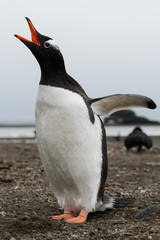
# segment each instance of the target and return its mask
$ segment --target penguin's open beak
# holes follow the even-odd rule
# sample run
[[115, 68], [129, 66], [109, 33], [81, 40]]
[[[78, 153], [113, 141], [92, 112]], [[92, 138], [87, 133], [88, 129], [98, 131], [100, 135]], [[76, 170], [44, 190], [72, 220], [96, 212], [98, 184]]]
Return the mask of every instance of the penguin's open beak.
[[38, 38], [39, 33], [38, 32], [34, 27], [32, 23], [29, 18], [26, 17], [27, 22], [29, 26], [31, 33], [31, 35], [32, 41], [25, 38], [21, 36], [17, 35], [14, 36], [16, 37], [22, 41], [23, 42], [31, 42], [35, 44], [40, 46], [40, 42]]

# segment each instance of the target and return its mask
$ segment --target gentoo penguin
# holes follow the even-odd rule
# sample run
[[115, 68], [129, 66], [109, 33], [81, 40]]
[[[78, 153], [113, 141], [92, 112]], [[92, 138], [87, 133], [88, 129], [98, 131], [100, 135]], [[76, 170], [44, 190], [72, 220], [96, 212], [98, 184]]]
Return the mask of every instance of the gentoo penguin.
[[104, 194], [104, 190], [107, 174], [107, 160], [106, 137], [104, 126], [99, 115], [105, 115], [116, 110], [132, 106], [146, 107], [152, 109], [156, 107], [155, 103], [147, 97], [139, 95], [120, 94], [94, 99], [89, 98], [81, 86], [72, 77], [67, 74], [62, 54], [56, 43], [49, 37], [40, 34], [35, 28], [30, 20], [26, 18], [31, 32], [32, 40], [28, 40], [18, 35], [14, 35], [23, 42], [31, 51], [39, 63], [41, 70], [41, 76], [36, 104], [35, 110], [36, 120], [36, 133], [39, 152], [49, 181], [54, 194], [60, 206], [65, 212], [61, 215], [51, 217], [56, 220], [64, 219], [68, 223], [81, 223], [86, 221], [89, 212], [122, 206], [128, 201], [126, 199], [117, 200], [109, 196]]
[[152, 142], [151, 138], [144, 133], [140, 127], [136, 127], [125, 139], [124, 144], [127, 149], [133, 148], [136, 147], [137, 149], [137, 151], [141, 151], [141, 150], [143, 146], [149, 149], [152, 147]]

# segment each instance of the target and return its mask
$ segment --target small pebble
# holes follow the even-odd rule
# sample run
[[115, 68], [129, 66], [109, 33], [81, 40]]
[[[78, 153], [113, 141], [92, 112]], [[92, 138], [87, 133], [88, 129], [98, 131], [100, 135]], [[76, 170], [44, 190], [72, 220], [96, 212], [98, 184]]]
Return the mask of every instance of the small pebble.
[[1, 216], [5, 217], [6, 216], [6, 212], [2, 211], [0, 213]]
[[47, 237], [47, 240], [53, 240], [55, 239], [51, 236]]

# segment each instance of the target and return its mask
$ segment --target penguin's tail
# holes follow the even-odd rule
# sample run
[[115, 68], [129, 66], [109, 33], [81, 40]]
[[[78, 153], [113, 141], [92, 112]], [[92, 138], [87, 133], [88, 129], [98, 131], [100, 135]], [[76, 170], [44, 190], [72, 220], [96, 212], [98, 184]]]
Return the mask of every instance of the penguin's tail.
[[113, 208], [122, 208], [126, 207], [133, 206], [133, 205], [135, 201], [135, 199], [133, 198], [116, 198], [114, 199]]
[[114, 198], [109, 195], [105, 193], [104, 197], [104, 201], [102, 202], [97, 203], [97, 205], [95, 211], [104, 211], [108, 209], [120, 208], [129, 207], [134, 205], [135, 199], [133, 198]]

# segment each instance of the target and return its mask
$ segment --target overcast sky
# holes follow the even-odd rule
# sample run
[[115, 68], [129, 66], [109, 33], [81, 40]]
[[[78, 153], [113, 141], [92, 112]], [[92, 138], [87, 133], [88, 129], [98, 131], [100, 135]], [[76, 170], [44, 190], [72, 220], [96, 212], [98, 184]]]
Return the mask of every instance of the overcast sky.
[[[17, 34], [30, 39], [30, 32], [26, 21], [25, 16], [29, 17], [39, 32], [53, 38], [59, 46], [64, 56], [67, 72], [81, 84], [90, 97], [99, 97], [119, 93], [134, 93], [146, 95], [150, 97], [160, 106], [160, 10], [160, 0], [65, 0], [29, 0], [25, 1], [19, 0], [5, 0], [0, 3], [1, 14], [0, 17], [1, 30], [0, 51], [0, 108], [1, 112], [0, 117], [0, 123], [34, 123], [34, 109], [40, 75], [40, 71], [38, 63], [27, 47], [12, 35]], [[141, 109], [135, 109], [137, 114], [151, 119], [160, 120], [160, 107], [155, 110]]]

